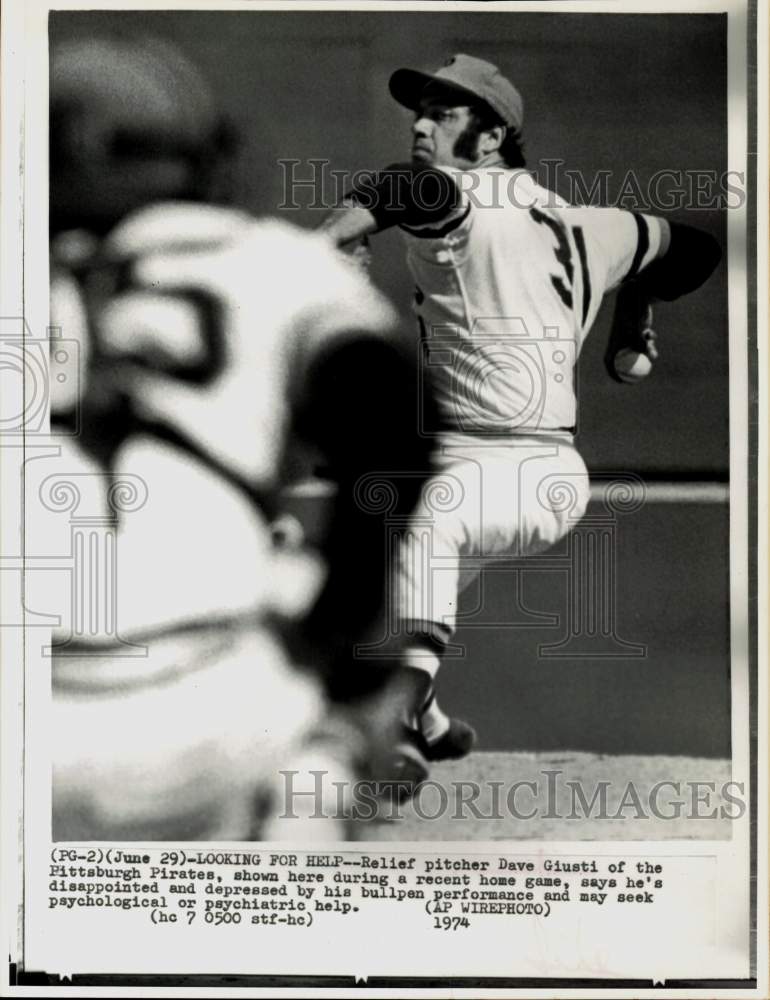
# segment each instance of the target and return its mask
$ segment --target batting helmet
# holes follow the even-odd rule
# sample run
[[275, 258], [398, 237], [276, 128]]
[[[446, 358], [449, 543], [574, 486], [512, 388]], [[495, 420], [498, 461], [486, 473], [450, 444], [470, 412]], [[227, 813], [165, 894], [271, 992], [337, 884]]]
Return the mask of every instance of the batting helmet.
[[204, 198], [220, 155], [228, 149], [231, 133], [217, 109], [211, 90], [196, 68], [175, 46], [156, 38], [119, 36], [78, 38], [52, 45], [50, 73], [50, 119], [51, 219], [53, 230], [81, 225], [104, 232], [129, 211], [158, 199]]

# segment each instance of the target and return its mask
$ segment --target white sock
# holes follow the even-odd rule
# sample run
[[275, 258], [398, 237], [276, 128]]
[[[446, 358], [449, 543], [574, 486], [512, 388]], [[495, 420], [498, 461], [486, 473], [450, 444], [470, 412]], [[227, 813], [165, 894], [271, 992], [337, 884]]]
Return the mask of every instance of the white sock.
[[440, 709], [434, 692], [432, 694], [420, 717], [420, 727], [423, 735], [428, 743], [435, 743], [448, 732], [450, 725], [449, 717]]
[[424, 672], [433, 680], [438, 672], [440, 665], [440, 659], [438, 655], [430, 646], [414, 643], [404, 649], [401, 658], [402, 665]]
[[[402, 662], [404, 666], [419, 671], [424, 675], [428, 692], [427, 696], [429, 701], [424, 704], [435, 703], [433, 695], [433, 682], [440, 665], [439, 656], [429, 647], [418, 642], [404, 649], [402, 656]], [[423, 707], [414, 708], [410, 706], [404, 708], [402, 721], [410, 728], [422, 728], [423, 712]], [[438, 738], [443, 734], [439, 732]]]

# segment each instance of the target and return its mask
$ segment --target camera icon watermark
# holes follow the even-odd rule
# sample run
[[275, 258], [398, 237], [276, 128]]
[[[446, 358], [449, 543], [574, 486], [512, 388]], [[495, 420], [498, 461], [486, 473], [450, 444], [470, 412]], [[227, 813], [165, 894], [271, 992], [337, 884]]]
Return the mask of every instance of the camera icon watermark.
[[549, 398], [564, 395], [568, 403], [576, 392], [575, 379], [577, 345], [574, 337], [563, 336], [559, 326], [545, 326], [534, 334], [521, 317], [477, 318], [468, 333], [450, 325], [433, 325], [429, 331], [421, 321], [420, 367], [422, 372], [420, 409], [422, 434], [436, 433], [425, 418], [429, 392], [434, 394], [443, 416], [455, 430], [464, 433], [481, 433], [491, 437], [542, 431], [550, 418]]
[[0, 317], [0, 379], [2, 386], [0, 393], [0, 435], [13, 438], [34, 435], [47, 435], [49, 414], [53, 405], [60, 409], [66, 409], [71, 418], [68, 424], [68, 434], [75, 434], [79, 425], [79, 406], [81, 383], [80, 371], [81, 367], [80, 346], [76, 340], [62, 338], [60, 328], [49, 328], [47, 340], [34, 337], [24, 319], [19, 317]]

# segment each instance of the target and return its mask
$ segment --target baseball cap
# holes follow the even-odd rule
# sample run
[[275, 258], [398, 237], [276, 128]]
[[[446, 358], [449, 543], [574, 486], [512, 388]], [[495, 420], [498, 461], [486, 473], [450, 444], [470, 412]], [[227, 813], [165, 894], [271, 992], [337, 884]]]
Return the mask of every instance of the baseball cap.
[[462, 53], [458, 53], [450, 57], [434, 75], [407, 68], [398, 69], [392, 75], [389, 82], [390, 93], [397, 102], [410, 109], [417, 110], [424, 90], [428, 85], [436, 85], [466, 94], [471, 98], [484, 101], [502, 120], [505, 125], [517, 129], [523, 125], [523, 100], [519, 92], [494, 64]]

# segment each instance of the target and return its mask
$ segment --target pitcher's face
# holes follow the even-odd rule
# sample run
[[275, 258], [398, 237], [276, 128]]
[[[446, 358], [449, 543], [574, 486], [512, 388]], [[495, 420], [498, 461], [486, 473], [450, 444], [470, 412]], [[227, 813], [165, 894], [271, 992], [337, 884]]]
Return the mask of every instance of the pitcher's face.
[[433, 166], [450, 166], [462, 168], [471, 167], [476, 160], [468, 157], [463, 141], [471, 122], [471, 112], [469, 107], [457, 105], [439, 97], [432, 97], [422, 101], [413, 125], [412, 157], [415, 161]]

